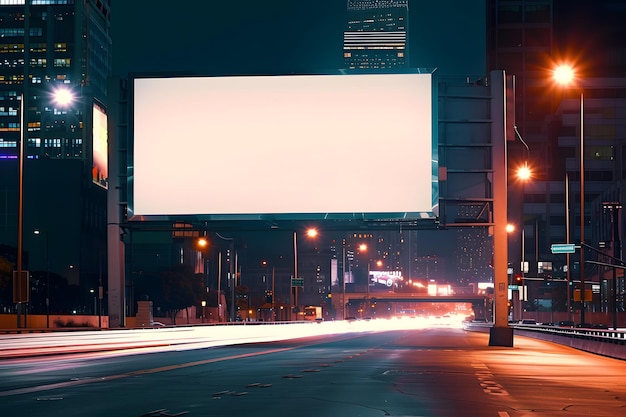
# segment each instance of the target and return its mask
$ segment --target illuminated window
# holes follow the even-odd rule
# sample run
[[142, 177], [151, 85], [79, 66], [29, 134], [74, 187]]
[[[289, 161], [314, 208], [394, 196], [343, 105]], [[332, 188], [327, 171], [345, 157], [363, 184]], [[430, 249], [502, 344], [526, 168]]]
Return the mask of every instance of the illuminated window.
[[58, 59], [54, 59], [54, 67], [70, 67], [71, 65], [71, 59], [67, 58], [56, 58]]
[[16, 148], [17, 146], [17, 142], [15, 141], [9, 141], [1, 140], [0, 138], [0, 148]]
[[44, 139], [44, 146], [47, 148], [60, 148], [61, 146], [61, 139], [59, 138], [47, 138], [49, 139]]

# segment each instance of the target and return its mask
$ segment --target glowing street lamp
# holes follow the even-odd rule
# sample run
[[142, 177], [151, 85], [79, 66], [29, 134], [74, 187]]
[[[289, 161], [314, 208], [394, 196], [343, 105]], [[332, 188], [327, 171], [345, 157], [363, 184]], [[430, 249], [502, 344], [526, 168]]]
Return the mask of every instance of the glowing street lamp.
[[[294, 264], [294, 274], [293, 279], [299, 279], [298, 272], [298, 261], [297, 238], [297, 233], [295, 230], [293, 233]], [[292, 288], [292, 284], [290, 282], [290, 293], [294, 293], [294, 302], [296, 309], [298, 305], [298, 286]], [[314, 228], [308, 228], [305, 233], [306, 236], [310, 238], [314, 238], [318, 236], [318, 231]]]
[[[26, 89], [27, 83], [23, 84], [24, 91], [20, 95], [20, 100], [19, 145], [18, 150], [19, 154], [18, 161], [18, 219], [17, 230], [18, 234], [17, 239], [17, 262], [14, 280], [14, 300], [17, 304], [17, 328], [22, 327], [21, 318], [23, 308], [22, 304], [28, 302], [29, 294], [28, 271], [23, 270], [23, 240], [24, 190], [23, 183], [24, 175], [25, 143], [27, 140], [27, 132], [25, 128], [28, 123], [25, 112]], [[72, 103], [74, 98], [71, 90], [64, 88], [60, 88], [53, 92], [53, 101], [62, 106], [66, 106]], [[26, 327], [26, 314], [24, 311], [24, 324]]]
[[518, 179], [525, 181], [530, 180], [532, 177], [532, 172], [530, 168], [527, 164], [522, 165], [524, 166], [519, 167], [516, 174]]
[[207, 238], [205, 237], [201, 237], [197, 239], [196, 243], [198, 250], [202, 251], [208, 248], [209, 244], [209, 242]]
[[[585, 188], [584, 183], [585, 179], [584, 162], [584, 93], [581, 87], [580, 98], [580, 118], [579, 120], [580, 126], [580, 195], [580, 263], [579, 267], [581, 292], [582, 296], [581, 317], [581, 323], [585, 323], [585, 302], [584, 298], [585, 290], [585, 269], [584, 252], [585, 230]], [[575, 70], [572, 66], [563, 64], [556, 67], [553, 71], [553, 78], [556, 83], [564, 86], [574, 86], [578, 84]], [[569, 221], [566, 226], [569, 232]], [[565, 219], [569, 220], [569, 216]]]
[[559, 84], [564, 85], [569, 85], [573, 83], [575, 79], [575, 73], [574, 68], [568, 65], [563, 64], [556, 67], [553, 71], [553, 77], [555, 81]]
[[70, 89], [64, 88], [57, 88], [53, 93], [53, 98], [55, 103], [61, 106], [66, 106], [70, 104], [74, 101], [74, 95]]

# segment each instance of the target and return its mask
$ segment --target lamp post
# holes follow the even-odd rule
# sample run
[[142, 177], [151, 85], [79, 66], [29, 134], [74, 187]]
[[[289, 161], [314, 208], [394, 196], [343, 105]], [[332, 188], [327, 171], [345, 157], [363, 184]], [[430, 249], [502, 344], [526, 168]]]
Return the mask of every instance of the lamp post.
[[[275, 268], [276, 267], [272, 266], [271, 281], [271, 289], [269, 294], [271, 294], [270, 313], [271, 321], [276, 321], [275, 306]], [[262, 264], [266, 269], [266, 273], [264, 277], [266, 281], [268, 278], [267, 275], [269, 275], [269, 269], [268, 262], [263, 259]], [[267, 287], [267, 280], [266, 282], [266, 297], [268, 293]]]
[[[218, 322], [222, 321], [221, 287], [222, 273], [222, 251], [220, 250], [218, 254], [218, 262], [217, 285], [217, 295], [218, 317]], [[234, 238], [230, 237], [225, 237], [220, 234], [216, 232], [215, 236], [222, 240], [229, 241], [230, 243], [230, 253], [234, 251]], [[230, 271], [227, 282], [227, 286], [230, 278]], [[233, 315], [231, 315], [231, 320], [233, 320]], [[232, 298], [234, 302], [234, 293]], [[232, 310], [234, 315], [234, 307]]]
[[[293, 280], [290, 284], [290, 316], [292, 316], [294, 311], [297, 307], [297, 287], [294, 287]], [[293, 278], [296, 279], [298, 278], [298, 261], [297, 238], [297, 233], [295, 230], [293, 233], [294, 264], [294, 273]], [[291, 297], [293, 297], [293, 304], [291, 298]], [[293, 320], [293, 317], [290, 318]], [[297, 321], [297, 314], [296, 319]]]
[[218, 255], [218, 266], [217, 287], [217, 306], [218, 310], [217, 314], [218, 318], [218, 323], [221, 322], [221, 287], [222, 265], [222, 252], [221, 249]]
[[[25, 102], [27, 96], [28, 64], [28, 59], [25, 59], [25, 74], [22, 94], [20, 94], [20, 108], [18, 160], [18, 194], [17, 257], [16, 274], [14, 278], [14, 300], [17, 304], [17, 328], [21, 328], [22, 303], [28, 302], [29, 294], [28, 271], [23, 271], [23, 218], [24, 212], [23, 203], [24, 197], [23, 180], [24, 176], [25, 142], [27, 138], [25, 127], [26, 123]], [[64, 88], [59, 88], [54, 91], [52, 95], [55, 103], [61, 106], [69, 105], [74, 99], [72, 92]], [[25, 2], [26, 6], [25, 18], [28, 19], [29, 14], [28, 9], [29, 2]], [[27, 326], [26, 319], [26, 312], [24, 312], [24, 326]], [[25, 47], [25, 54], [28, 54], [29, 46]], [[49, 314], [48, 312], [47, 323], [49, 328]], [[47, 306], [49, 302], [48, 296], [46, 300]], [[28, 21], [24, 26], [28, 28]], [[47, 244], [47, 232], [46, 234], [46, 246]], [[24, 31], [27, 33], [28, 29]]]
[[[524, 207], [524, 185], [533, 178], [533, 172], [526, 159], [523, 164], [517, 168], [516, 175], [517, 180], [521, 183], [521, 196], [522, 196], [520, 217], [521, 247], [520, 272], [521, 291], [519, 294], [522, 302], [519, 309], [519, 315], [520, 321], [523, 317], [524, 305], [527, 300], [527, 293], [524, 276], [528, 272], [526, 269], [527, 264], [525, 260], [525, 242]], [[519, 139], [520, 139], [526, 148], [528, 153], [528, 147], [517, 130], [515, 129]], [[514, 226], [510, 225], [506, 225], [508, 234], [514, 230]]]
[[[570, 245], [570, 221], [569, 198], [569, 176], [566, 171], [565, 178], [565, 210], [566, 232], [566, 243]], [[566, 284], [567, 288], [566, 292], [567, 302], [567, 316], [568, 320], [571, 320], [571, 290], [570, 285], [571, 281], [570, 264], [570, 253], [566, 253], [566, 269], [567, 267], [566, 276]]]
[[45, 253], [46, 275], [46, 296], [45, 300], [46, 310], [46, 328], [50, 327], [49, 321], [50, 315], [50, 281], [49, 258], [49, 240], [47, 231], [34, 230], [34, 235], [39, 235], [43, 234], [45, 237]]
[[341, 263], [342, 265], [342, 272], [341, 276], [342, 282], [342, 320], [345, 320], [346, 316], [346, 299], [345, 301], [346, 293], [346, 288], [345, 284], [346, 274], [346, 270], [345, 266], [346, 260], [346, 242], [345, 237], [342, 242], [342, 259]]
[[[295, 230], [293, 233], [294, 266], [294, 274], [293, 278], [298, 280], [298, 260], [297, 237], [297, 233]], [[293, 295], [293, 306], [292, 311], [298, 308], [298, 286], [294, 286], [292, 281], [290, 284], [290, 295]], [[317, 229], [313, 228], [308, 228], [306, 231], [306, 236], [309, 238], [313, 238], [317, 237], [318, 233]], [[297, 317], [298, 311], [296, 311], [296, 321]]]
[[[369, 259], [367, 264], [366, 281], [367, 286], [366, 291], [366, 305], [364, 310], [365, 310], [369, 311], [370, 295], [369, 287], [370, 283], [370, 264]], [[363, 243], [359, 245], [359, 252], [363, 252], [367, 251], [367, 244]]]
[[346, 270], [345, 266], [347, 262], [348, 264], [348, 277], [352, 278], [351, 263], [347, 261], [347, 257], [348, 253], [346, 251], [346, 240], [344, 237], [342, 247], [342, 311], [344, 321], [346, 318], [347, 303], [346, 300]]
[[[621, 203], [617, 202], [603, 202], [603, 209], [606, 211], [610, 211], [612, 215], [611, 220], [612, 225], [611, 232], [611, 242], [613, 250], [612, 263], [614, 263], [621, 258], [621, 245], [619, 227], [619, 211], [623, 208]], [[617, 268], [613, 265], [612, 270], [611, 305], [613, 320], [613, 329], [617, 331], [617, 310], [618, 299], [617, 292]]]
[[[513, 285], [517, 285], [517, 275], [514, 268], [511, 268], [512, 279], [508, 281], [511, 286], [511, 299], [513, 311], [514, 315], [516, 315], [520, 308], [519, 307], [520, 296], [519, 295], [519, 285], [515, 291]], [[514, 234], [515, 230], [515, 225], [509, 223], [506, 226], [506, 231], [508, 235]], [[520, 266], [523, 270], [523, 261], [521, 261]], [[507, 247], [511, 246], [507, 242]], [[510, 256], [510, 252], [506, 255]], [[523, 254], [522, 257], [523, 260]], [[515, 319], [515, 317], [512, 318]]]
[[[580, 134], [580, 140], [579, 144], [580, 150], [580, 247], [580, 262], [579, 266], [580, 276], [581, 298], [581, 324], [585, 322], [585, 262], [584, 258], [585, 228], [585, 191], [584, 152], [584, 93], [581, 88], [580, 97], [580, 110], [579, 114]], [[576, 79], [575, 72], [571, 66], [567, 65], [560, 65], [553, 70], [553, 79], [559, 84], [565, 86], [574, 84]]]
[[[24, 94], [20, 95], [20, 127], [19, 150], [19, 171], [18, 175], [19, 179], [18, 190], [18, 225], [17, 248], [17, 275], [14, 281], [14, 297], [17, 304], [17, 328], [21, 327], [22, 302], [27, 301], [29, 289], [27, 275], [24, 283], [22, 277], [23, 273], [23, 261], [22, 257], [23, 245], [23, 180], [24, 158], [24, 150], [25, 130], [24, 126], [25, 120]], [[23, 299], [23, 290], [26, 290], [26, 300]], [[17, 292], [15, 289], [16, 285], [18, 288]], [[25, 319], [25, 327], [26, 325], [26, 317]]]

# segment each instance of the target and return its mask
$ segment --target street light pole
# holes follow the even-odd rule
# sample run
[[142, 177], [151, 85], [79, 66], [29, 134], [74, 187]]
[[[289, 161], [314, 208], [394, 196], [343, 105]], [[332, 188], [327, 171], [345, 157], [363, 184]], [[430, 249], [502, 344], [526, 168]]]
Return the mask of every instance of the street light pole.
[[[293, 238], [294, 260], [294, 279], [298, 279], [298, 264], [297, 241], [297, 233], [295, 230], [293, 233]], [[293, 298], [293, 303], [291, 306], [291, 317], [293, 321], [293, 315], [294, 309], [297, 309], [298, 302], [297, 297], [297, 287], [294, 287], [293, 280], [290, 284], [290, 294]], [[297, 319], [297, 311], [296, 313], [296, 321]]]
[[49, 309], [50, 303], [50, 279], [49, 256], [49, 240], [47, 231], [34, 230], [33, 234], [37, 235], [44, 234], [45, 240], [45, 253], [46, 275], [46, 297], [45, 301], [46, 307], [46, 328], [50, 327], [49, 319], [50, 317], [50, 307]]
[[218, 266], [217, 287], [217, 304], [218, 314], [217, 312], [218, 319], [218, 323], [221, 322], [221, 287], [222, 265], [222, 254], [221, 249], [218, 254]]
[[580, 255], [580, 265], [581, 297], [582, 302], [581, 311], [581, 324], [585, 323], [585, 308], [586, 304], [585, 291], [585, 263], [584, 259], [585, 227], [585, 183], [584, 160], [584, 95], [581, 91], [580, 98], [580, 229], [580, 240], [581, 244]]
[[[585, 252], [585, 196], [584, 147], [584, 92], [581, 87], [580, 98], [580, 145], [580, 215], [580, 262], [579, 266], [581, 299], [581, 324], [585, 323]], [[556, 82], [563, 85], [567, 85], [573, 83], [575, 79], [575, 73], [573, 68], [567, 65], [560, 65], [554, 69], [553, 75]]]
[[[617, 306], [618, 302], [617, 291], [617, 268], [615, 264], [617, 262], [622, 263], [620, 259], [621, 255], [621, 245], [619, 227], [619, 212], [622, 208], [622, 204], [618, 202], [603, 202], [603, 210], [611, 212], [611, 243], [613, 250], [613, 256], [610, 256], [612, 265], [612, 284], [610, 292], [611, 294], [610, 301], [611, 299], [610, 305], [613, 316], [613, 329], [617, 331]], [[581, 252], [583, 248], [581, 245]]]
[[346, 277], [346, 270], [345, 266], [346, 258], [346, 242], [344, 237], [342, 247], [342, 279], [342, 320], [345, 320], [346, 316], [346, 287], [345, 283]]
[[275, 268], [276, 267], [272, 266], [272, 301], [271, 306], [272, 316], [272, 321], [276, 321], [275, 302], [276, 298], [275, 291]]
[[526, 255], [524, 248], [526, 244], [526, 234], [524, 231], [524, 225], [523, 212], [522, 215], [522, 262], [520, 266], [520, 274], [522, 278], [522, 307], [520, 310], [520, 320], [524, 320], [524, 309], [526, 306], [527, 293], [526, 288], [526, 280], [524, 279], [525, 275], [526, 265], [524, 258]]
[[[566, 243], [570, 245], [570, 219], [569, 196], [569, 176], [566, 171], [565, 178], [565, 209], [566, 231]], [[567, 314], [568, 320], [571, 320], [571, 290], [570, 286], [571, 280], [570, 269], [570, 253], [566, 253], [566, 264], [567, 272], [566, 270], [567, 288], [566, 292], [567, 300]]]
[[[25, 111], [24, 102], [25, 94], [21, 94], [20, 99], [20, 112], [19, 167], [19, 182], [18, 189], [19, 193], [18, 200], [18, 225], [17, 248], [17, 278], [13, 284], [18, 286], [19, 290], [17, 292], [18, 296], [17, 303], [17, 328], [21, 328], [22, 298], [22, 287], [24, 283], [22, 280], [23, 268], [23, 261], [22, 257], [23, 245], [23, 180], [24, 158], [24, 150], [25, 130], [24, 126], [25, 118]], [[26, 327], [26, 316], [23, 323]], [[26, 289], [26, 294], [28, 294], [28, 285]], [[24, 66], [28, 66], [27, 60]], [[27, 81], [25, 78], [24, 84], [25, 86]]]

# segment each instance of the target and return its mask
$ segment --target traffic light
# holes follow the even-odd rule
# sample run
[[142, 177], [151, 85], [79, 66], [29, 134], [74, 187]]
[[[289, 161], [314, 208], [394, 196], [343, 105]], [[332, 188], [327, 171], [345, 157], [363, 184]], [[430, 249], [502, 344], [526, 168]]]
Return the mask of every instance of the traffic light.
[[522, 278], [521, 274], [517, 274], [516, 273], [515, 278], [516, 283], [521, 283], [522, 279]]

